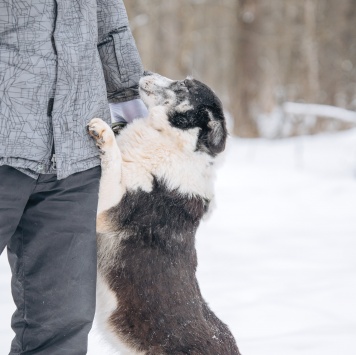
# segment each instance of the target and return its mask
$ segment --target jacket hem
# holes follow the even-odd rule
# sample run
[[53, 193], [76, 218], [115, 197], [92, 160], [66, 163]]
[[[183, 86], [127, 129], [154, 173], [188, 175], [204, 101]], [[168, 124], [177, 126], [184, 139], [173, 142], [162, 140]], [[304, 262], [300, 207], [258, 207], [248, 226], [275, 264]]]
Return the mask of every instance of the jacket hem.
[[39, 162], [29, 160], [22, 158], [17, 158], [13, 157], [7, 158], [0, 158], [0, 166], [6, 165], [14, 168], [34, 179], [37, 179], [39, 175], [44, 174], [56, 174], [59, 181], [75, 173], [81, 172], [92, 168], [101, 165], [100, 157], [94, 156], [83, 160], [69, 164], [68, 168], [55, 170], [50, 168]]

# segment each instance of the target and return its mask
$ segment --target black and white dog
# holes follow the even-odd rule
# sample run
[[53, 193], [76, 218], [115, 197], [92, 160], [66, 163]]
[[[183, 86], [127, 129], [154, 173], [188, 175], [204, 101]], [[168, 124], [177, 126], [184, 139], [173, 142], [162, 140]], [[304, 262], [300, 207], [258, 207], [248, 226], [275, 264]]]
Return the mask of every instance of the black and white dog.
[[217, 318], [202, 298], [196, 277], [197, 258], [195, 247], [195, 235], [201, 219], [208, 210], [213, 194], [214, 161], [216, 156], [224, 150], [227, 134], [221, 102], [207, 86], [196, 80], [173, 81], [156, 74], [147, 73], [140, 81], [139, 88], [141, 97], [150, 112], [147, 118], [136, 120], [125, 128], [117, 138], [107, 124], [100, 119], [93, 119], [88, 126], [89, 133], [95, 140], [102, 153], [102, 175], [100, 187], [97, 225], [98, 237], [98, 314], [112, 343], [122, 354], [169, 355], [187, 354], [196, 355], [238, 355], [239, 351], [228, 327]]

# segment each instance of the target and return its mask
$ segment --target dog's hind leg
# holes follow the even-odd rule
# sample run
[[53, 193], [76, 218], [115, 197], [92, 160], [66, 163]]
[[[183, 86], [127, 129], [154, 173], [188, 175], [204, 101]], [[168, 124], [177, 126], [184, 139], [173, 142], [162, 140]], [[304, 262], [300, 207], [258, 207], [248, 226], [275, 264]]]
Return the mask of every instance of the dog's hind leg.
[[100, 183], [98, 207], [98, 213], [97, 211], [99, 222], [100, 220], [100, 214], [112, 207], [117, 205], [121, 199], [123, 193], [123, 189], [121, 183], [121, 166], [122, 162], [121, 153], [115, 139], [115, 136], [109, 125], [99, 118], [94, 118], [89, 123], [87, 127], [89, 133], [94, 139], [101, 153], [101, 161], [102, 173]]

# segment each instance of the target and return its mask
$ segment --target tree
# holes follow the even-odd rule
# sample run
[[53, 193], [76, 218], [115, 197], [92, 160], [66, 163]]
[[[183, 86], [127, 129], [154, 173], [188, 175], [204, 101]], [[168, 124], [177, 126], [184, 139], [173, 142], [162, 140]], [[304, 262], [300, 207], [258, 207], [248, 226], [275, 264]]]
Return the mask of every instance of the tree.
[[[205, 82], [215, 90], [234, 119], [234, 134], [245, 137], [255, 137], [264, 133], [261, 127], [270, 125], [277, 119], [276, 136], [315, 132], [330, 127], [330, 120], [316, 119], [314, 124], [300, 128], [302, 121], [293, 122], [280, 115], [276, 115], [284, 101], [304, 102], [335, 105], [350, 109], [356, 109], [356, 25], [356, 0], [218, 0], [129, 0], [126, 4], [135, 38], [146, 68], [172, 78], [182, 78], [190, 74]], [[339, 129], [347, 126], [333, 123], [332, 127]], [[289, 125], [289, 130], [285, 129], [284, 125]]]

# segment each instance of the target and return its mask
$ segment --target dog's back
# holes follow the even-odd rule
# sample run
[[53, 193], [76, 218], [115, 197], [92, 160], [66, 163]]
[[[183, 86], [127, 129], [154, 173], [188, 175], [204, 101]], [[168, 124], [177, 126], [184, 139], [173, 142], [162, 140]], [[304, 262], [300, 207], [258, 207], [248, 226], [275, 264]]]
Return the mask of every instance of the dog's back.
[[[234, 339], [227, 327], [212, 312], [202, 298], [195, 275], [197, 261], [194, 243], [196, 230], [200, 220], [207, 208], [207, 202], [197, 197], [186, 198], [175, 192], [167, 190], [162, 182], [155, 181], [153, 190], [149, 193], [141, 191], [125, 194], [119, 205], [108, 211], [108, 218], [116, 223], [117, 231], [126, 236], [122, 241], [116, 257], [117, 261], [105, 278], [117, 297], [118, 307], [109, 319], [110, 325], [129, 346], [149, 354], [190, 354], [219, 355], [238, 354]], [[99, 237], [99, 245], [105, 242], [105, 235]]]

